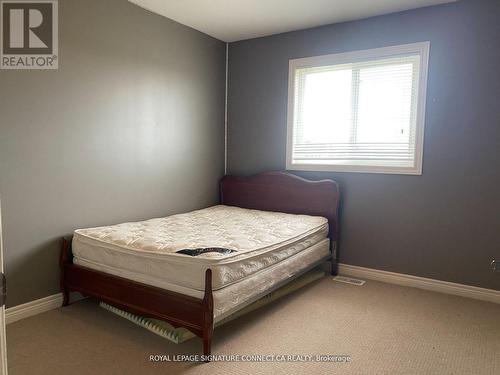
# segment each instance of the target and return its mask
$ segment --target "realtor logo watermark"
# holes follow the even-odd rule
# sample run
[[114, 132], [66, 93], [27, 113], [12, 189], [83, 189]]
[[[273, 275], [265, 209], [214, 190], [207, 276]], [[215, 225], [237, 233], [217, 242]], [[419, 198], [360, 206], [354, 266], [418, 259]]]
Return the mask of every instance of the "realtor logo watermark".
[[57, 0], [24, 1], [20, 0], [1, 0], [0, 5], [1, 36], [0, 69], [58, 69], [58, 4]]

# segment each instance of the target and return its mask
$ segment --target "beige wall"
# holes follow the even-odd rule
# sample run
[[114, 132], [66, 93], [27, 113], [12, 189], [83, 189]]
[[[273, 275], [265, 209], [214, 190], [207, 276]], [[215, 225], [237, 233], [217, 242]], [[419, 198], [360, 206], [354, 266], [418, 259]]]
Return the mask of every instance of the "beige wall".
[[59, 71], [0, 71], [0, 193], [2, 197], [6, 272], [8, 283], [8, 307], [58, 292], [58, 262], [59, 238], [77, 228], [150, 218], [210, 205], [217, 201], [217, 182], [223, 173], [224, 157], [224, 116], [225, 48], [224, 43], [162, 17], [150, 13], [124, 0], [59, 0]]

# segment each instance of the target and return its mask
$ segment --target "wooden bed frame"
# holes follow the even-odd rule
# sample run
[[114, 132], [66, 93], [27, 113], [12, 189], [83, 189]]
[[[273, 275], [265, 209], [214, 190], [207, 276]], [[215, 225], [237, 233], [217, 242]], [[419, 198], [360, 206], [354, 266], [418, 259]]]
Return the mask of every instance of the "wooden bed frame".
[[[70, 292], [79, 292], [85, 296], [93, 297], [123, 310], [142, 316], [166, 321], [175, 327], [184, 327], [203, 339], [203, 354], [208, 357], [211, 352], [211, 342], [214, 328], [212, 282], [212, 274], [210, 269], [206, 269], [204, 297], [200, 299], [137, 282], [73, 264], [73, 257], [71, 247], [71, 237], [65, 237], [63, 242], [60, 258], [61, 276], [60, 285], [63, 296], [63, 307], [69, 304]], [[332, 273], [336, 275], [339, 232], [339, 217], [338, 213], [340, 193], [337, 183], [331, 180], [311, 181], [283, 172], [270, 172], [248, 177], [225, 176], [220, 183], [220, 204], [260, 210], [321, 216], [328, 219], [332, 253], [328, 260], [332, 261]]]

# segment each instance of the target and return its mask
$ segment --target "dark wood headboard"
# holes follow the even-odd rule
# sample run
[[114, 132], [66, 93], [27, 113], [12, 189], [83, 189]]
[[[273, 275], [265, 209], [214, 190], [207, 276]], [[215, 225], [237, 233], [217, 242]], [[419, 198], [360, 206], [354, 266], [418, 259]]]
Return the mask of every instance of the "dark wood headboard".
[[247, 177], [225, 176], [220, 183], [221, 204], [245, 208], [296, 214], [303, 214], [324, 217], [328, 219], [330, 227], [329, 237], [336, 242], [339, 238], [339, 218], [338, 214], [340, 195], [338, 184], [332, 180], [311, 181], [285, 172], [269, 172]]

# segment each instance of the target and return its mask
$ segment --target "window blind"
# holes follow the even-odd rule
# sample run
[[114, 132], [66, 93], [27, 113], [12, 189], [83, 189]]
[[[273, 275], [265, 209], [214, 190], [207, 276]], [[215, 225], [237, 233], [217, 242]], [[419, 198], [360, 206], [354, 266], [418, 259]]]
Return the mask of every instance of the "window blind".
[[292, 165], [333, 165], [379, 167], [414, 168], [416, 163], [417, 123], [417, 111], [421, 58], [419, 53], [403, 55], [328, 65], [299, 67], [294, 70], [293, 122], [291, 158]]

